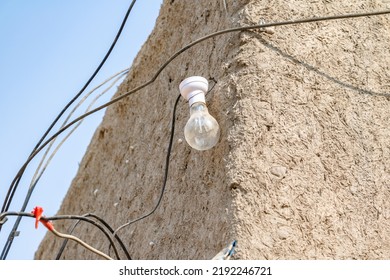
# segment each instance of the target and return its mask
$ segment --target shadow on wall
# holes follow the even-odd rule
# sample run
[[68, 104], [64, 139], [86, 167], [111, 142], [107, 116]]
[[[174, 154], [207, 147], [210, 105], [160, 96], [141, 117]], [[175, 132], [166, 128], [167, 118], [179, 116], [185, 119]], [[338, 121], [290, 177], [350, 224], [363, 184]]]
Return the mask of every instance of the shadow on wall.
[[341, 86], [355, 91], [361, 94], [365, 94], [369, 95], [376, 96], [390, 97], [390, 93], [380, 93], [364, 89], [358, 87], [339, 80], [336, 78], [311, 65], [294, 57], [294, 56], [288, 54], [284, 52], [277, 47], [268, 42], [263, 38], [262, 38], [260, 34], [256, 34], [255, 37], [266, 47], [276, 52], [285, 58], [286, 58], [294, 63], [298, 64], [304, 67], [310, 71], [312, 71]]

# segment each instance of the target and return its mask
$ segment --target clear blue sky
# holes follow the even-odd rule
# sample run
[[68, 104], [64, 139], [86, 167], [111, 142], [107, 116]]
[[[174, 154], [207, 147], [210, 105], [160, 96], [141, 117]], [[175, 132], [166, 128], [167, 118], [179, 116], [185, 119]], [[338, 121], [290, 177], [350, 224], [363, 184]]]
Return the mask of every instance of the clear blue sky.
[[[0, 0], [0, 125], [1, 129], [0, 140], [0, 203], [3, 203], [7, 189], [18, 170], [24, 162], [41, 136], [62, 108], [82, 87], [101, 61], [115, 36], [131, 0], [119, 0], [113, 1], [93, 0], [44, 1], [40, 0], [28, 1]], [[36, 188], [27, 210], [31, 211], [35, 205], [42, 206], [48, 216], [55, 215], [68, 188], [77, 171], [78, 165], [96, 128], [101, 121], [104, 111], [87, 119], [63, 146], [46, 171]], [[102, 70], [88, 89], [92, 88], [113, 74], [131, 65], [132, 61], [154, 26], [162, 0], [138, 0], [134, 7], [123, 32], [114, 50]], [[46, 231], [42, 226], [35, 230], [33, 219], [24, 218], [19, 228], [21, 232], [14, 242], [7, 259], [32, 259], [35, 252]], [[36, 159], [27, 170], [13, 201], [9, 211], [19, 211], [38, 162]], [[15, 219], [10, 217], [0, 234], [0, 253], [6, 239]], [[111, 90], [97, 105], [109, 100], [115, 92]], [[75, 115], [82, 114], [82, 110]]]

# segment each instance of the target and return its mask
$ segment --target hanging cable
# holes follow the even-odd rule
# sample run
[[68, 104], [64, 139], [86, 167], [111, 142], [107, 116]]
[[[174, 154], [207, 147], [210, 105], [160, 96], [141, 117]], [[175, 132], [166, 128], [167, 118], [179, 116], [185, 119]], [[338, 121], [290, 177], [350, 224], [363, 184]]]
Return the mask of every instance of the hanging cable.
[[[170, 157], [173, 144], [173, 140], [175, 127], [176, 114], [177, 106], [181, 96], [181, 94], [180, 93], [175, 102], [173, 109], [171, 125], [171, 132], [166, 156], [165, 165], [164, 177], [160, 195], [155, 206], [154, 207], [150, 212], [136, 219], [124, 224], [117, 228], [113, 234], [116, 235], [118, 231], [130, 225], [146, 218], [153, 214], [159, 206], [162, 200], [166, 187], [168, 177]], [[216, 83], [215, 79], [213, 85], [208, 92], [209, 93], [212, 91], [216, 84]]]
[[[114, 232], [112, 228], [113, 227], [108, 226], [109, 233], [100, 225], [91, 219], [86, 216], [91, 216], [96, 218], [105, 225], [109, 224], [102, 219], [102, 218], [97, 216], [97, 215], [92, 214], [88, 214], [83, 216], [75, 215], [60, 215], [49, 217], [45, 217], [41, 219], [49, 221], [62, 220], [72, 220], [85, 221], [95, 226], [101, 230], [106, 236], [109, 240], [110, 242], [110, 246], [113, 246], [116, 256], [119, 261], [120, 257], [118, 251], [110, 233]], [[122, 241], [118, 242], [122, 245], [123, 245], [124, 251], [128, 254], [127, 250], [124, 246]], [[120, 240], [120, 238], [116, 238], [116, 236], [114, 237], [118, 240]]]
[[[120, 259], [120, 256], [116, 247], [115, 243], [112, 238], [112, 235], [104, 229], [101, 225], [97, 223], [93, 220], [85, 216], [73, 215], [56, 215], [58, 216], [47, 217], [41, 218], [44, 220], [50, 221], [61, 220], [78, 220], [87, 222], [93, 225], [101, 230], [102, 232], [107, 238], [112, 246], [113, 246], [115, 254], [118, 260]], [[113, 229], [110, 226], [111, 230]]]
[[[130, 5], [126, 13], [118, 31], [109, 49], [97, 68], [89, 79], [86, 83], [81, 89], [68, 103], [61, 111], [43, 135], [34, 148], [30, 156], [34, 154], [36, 150], [40, 147], [42, 143], [47, 136], [55, 125], [65, 112], [81, 95], [89, 85], [96, 76], [103, 66], [110, 55], [116, 44], [123, 30], [129, 16], [136, 1], [137, 0], [133, 0]], [[18, 173], [18, 178], [13, 181], [12, 186], [9, 190], [4, 201], [1, 211], [2, 212], [8, 211], [11, 201], [25, 169], [28, 166], [24, 166]], [[1, 224], [0, 226], [0, 232], [1, 230]]]
[[[129, 67], [115, 74], [104, 81], [86, 94], [72, 110], [68, 115], [61, 127], [62, 128], [67, 124], [71, 117], [75, 112], [86, 100], [90, 95], [110, 81], [113, 80], [113, 82], [105, 89], [91, 101], [85, 112], [86, 113], [91, 110], [92, 106], [97, 102], [97, 100], [110, 90], [116, 83], [128, 73]], [[52, 159], [61, 146], [70, 136], [76, 129], [76, 128], [80, 126], [82, 122], [80, 121], [64, 138], [61, 142], [55, 149], [55, 150], [46, 162], [42, 168], [42, 166], [51, 148], [54, 144], [56, 139], [53, 139], [47, 148], [35, 172], [30, 184], [30, 188], [35, 185], [36, 185], [42, 175]]]
[[83, 246], [89, 250], [102, 257], [108, 260], [113, 260], [111, 257], [100, 251], [96, 249], [84, 242], [80, 239], [72, 235], [66, 234], [61, 233], [57, 231], [53, 228], [51, 231], [53, 234], [59, 237], [72, 240], [78, 243]]
[[171, 126], [171, 130], [169, 142], [167, 152], [165, 163], [165, 168], [163, 182], [160, 194], [156, 204], [152, 210], [148, 213], [134, 220], [124, 224], [118, 228], [117, 228], [113, 234], [116, 235], [118, 231], [127, 226], [146, 218], [154, 213], [159, 206], [162, 200], [164, 192], [165, 192], [167, 182], [169, 170], [169, 164], [173, 142], [174, 133], [175, 127], [176, 111], [178, 103], [180, 99], [181, 95], [179, 95], [176, 100], [174, 106], [172, 116]]
[[[169, 169], [169, 165], [172, 147], [173, 145], [173, 141], [175, 125], [176, 117], [177, 106], [180, 99], [181, 95], [179, 94], [175, 102], [173, 109], [171, 125], [171, 131], [169, 141], [166, 158], [165, 163], [165, 168], [163, 182], [159, 197], [156, 204], [152, 210], [148, 213], [136, 219], [122, 225], [112, 232], [115, 238], [117, 236], [117, 232], [127, 226], [144, 219], [148, 217], [154, 213], [157, 209], [161, 203], [166, 187], [168, 177]], [[55, 259], [59, 259], [66, 245], [65, 241]], [[78, 221], [70, 229], [69, 231], [71, 234], [78, 224]], [[212, 91], [216, 84], [214, 81], [214, 84], [208, 92]]]
[[[114, 234], [114, 230], [102, 219], [98, 216], [94, 214], [90, 213], [84, 215], [82, 216], [89, 217], [93, 217], [95, 218], [105, 225], [106, 228], [113, 234]], [[131, 260], [130, 254], [122, 241], [118, 236], [116, 233], [114, 236], [117, 240], [121, 246], [128, 260]], [[60, 249], [58, 253], [57, 254], [55, 259], [58, 260], [60, 259], [63, 252], [67, 244], [67, 240], [64, 240]], [[72, 234], [75, 229], [81, 221], [82, 220], [77, 220], [70, 228], [69, 227], [68, 234]], [[110, 243], [110, 247], [111, 249], [111, 245]]]
[[[176, 116], [176, 112], [178, 103], [180, 99], [181, 95], [179, 95], [176, 100], [174, 106], [172, 119], [171, 126], [171, 134], [168, 146], [167, 155], [165, 165], [165, 169], [163, 182], [163, 186], [160, 193], [159, 198], [154, 208], [147, 214], [140, 217], [135, 220], [130, 222], [123, 225], [115, 231], [111, 231], [116, 238], [117, 234], [117, 231], [127, 226], [143, 219], [153, 214], [156, 210], [160, 204], [163, 197], [163, 194], [165, 191], [168, 176], [169, 168], [169, 163], [173, 142], [174, 131]], [[61, 256], [66, 245], [66, 241], [64, 241], [60, 250], [56, 257], [57, 261]], [[79, 224], [80, 220], [79, 220], [69, 229], [69, 233], [71, 234], [77, 226]], [[129, 259], [131, 259], [129, 255], [128, 254]]]

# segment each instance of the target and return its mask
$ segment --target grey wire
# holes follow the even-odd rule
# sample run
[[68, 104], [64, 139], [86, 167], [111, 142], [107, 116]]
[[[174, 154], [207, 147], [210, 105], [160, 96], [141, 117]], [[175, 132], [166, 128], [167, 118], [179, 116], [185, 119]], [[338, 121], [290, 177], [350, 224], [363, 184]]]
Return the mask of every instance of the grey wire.
[[[128, 73], [129, 67], [113, 75], [94, 88], [85, 95], [77, 104], [68, 115], [61, 126], [62, 129], [67, 123], [78, 108], [85, 102], [88, 97], [98, 89], [116, 77], [118, 77], [111, 83], [112, 84], [92, 100], [92, 101], [85, 111], [86, 114], [100, 97], [110, 90], [122, 77]], [[61, 146], [70, 136], [76, 129], [76, 128], [80, 126], [82, 122], [80, 121], [64, 138], [54, 151], [46, 162], [43, 168], [41, 169], [42, 165], [48, 154], [55, 142], [56, 138], [54, 138], [47, 148], [35, 172], [30, 184], [30, 188], [35, 185], [44, 172], [47, 167], [54, 156]], [[41, 171], [38, 176], [38, 172]]]
[[51, 232], [58, 237], [72, 240], [78, 243], [87, 249], [96, 254], [108, 260], [113, 260], [111, 257], [93, 247], [83, 241], [77, 237], [73, 235], [61, 233], [54, 229], [52, 229]]

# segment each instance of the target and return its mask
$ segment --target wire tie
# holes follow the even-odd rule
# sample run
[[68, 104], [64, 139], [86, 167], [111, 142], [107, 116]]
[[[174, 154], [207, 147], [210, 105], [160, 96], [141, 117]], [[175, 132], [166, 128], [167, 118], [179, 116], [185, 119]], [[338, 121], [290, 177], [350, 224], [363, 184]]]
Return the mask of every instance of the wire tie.
[[50, 221], [41, 219], [42, 218], [43, 208], [39, 206], [36, 206], [31, 213], [34, 215], [35, 219], [35, 227], [37, 230], [38, 226], [39, 222], [40, 222], [50, 231], [52, 231], [54, 228], [53, 224]]

